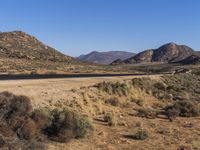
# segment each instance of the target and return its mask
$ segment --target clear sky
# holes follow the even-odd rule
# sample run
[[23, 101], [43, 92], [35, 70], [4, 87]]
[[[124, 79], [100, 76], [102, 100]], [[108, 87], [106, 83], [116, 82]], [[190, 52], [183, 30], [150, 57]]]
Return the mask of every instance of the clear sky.
[[0, 3], [1, 7], [0, 12], [0, 31], [2, 32], [6, 31], [21, 30], [33, 35], [45, 43], [71, 56], [76, 56], [93, 51], [123, 50], [137, 52], [150, 48], [156, 48], [164, 43], [175, 42], [179, 44], [185, 44], [197, 50], [200, 50], [200, 0], [1, 0]]

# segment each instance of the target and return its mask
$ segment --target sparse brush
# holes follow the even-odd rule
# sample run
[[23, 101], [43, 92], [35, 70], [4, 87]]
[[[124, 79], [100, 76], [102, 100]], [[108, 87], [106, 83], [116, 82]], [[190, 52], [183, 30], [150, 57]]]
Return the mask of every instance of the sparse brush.
[[117, 83], [107, 82], [104, 82], [100, 83], [94, 86], [96, 87], [100, 90], [101, 90], [108, 93], [109, 94], [116, 94], [120, 96], [125, 95], [127, 95], [129, 93], [129, 89], [127, 84], [125, 83], [115, 82]]
[[104, 117], [104, 121], [108, 123], [109, 126], [115, 126], [116, 124], [116, 119], [114, 114], [112, 113], [106, 113]]
[[139, 99], [131, 98], [131, 100], [130, 101], [135, 103], [139, 106], [143, 106], [144, 104], [144, 100], [143, 99]]
[[140, 108], [142, 109], [138, 109], [138, 111], [137, 115], [140, 117], [145, 117], [151, 119], [153, 119], [157, 117], [157, 112], [155, 110], [147, 108]]
[[142, 128], [139, 128], [138, 131], [131, 135], [126, 135], [125, 137], [136, 140], [145, 140], [149, 138], [150, 137], [150, 133], [146, 130]]
[[115, 97], [116, 98], [111, 98], [105, 101], [106, 104], [109, 104], [113, 106], [119, 106], [120, 104], [119, 99]]
[[57, 141], [64, 142], [69, 140], [73, 138], [81, 138], [86, 136], [92, 132], [93, 131], [93, 127], [89, 119], [84, 117], [82, 117], [78, 114], [71, 111], [67, 109], [61, 110], [55, 109], [51, 112], [52, 118], [53, 116], [52, 123], [45, 129], [44, 130], [46, 134], [47, 134], [50, 139]]
[[172, 105], [166, 106], [164, 110], [165, 110], [165, 114], [170, 120], [174, 120], [177, 116], [186, 117], [195, 117], [200, 115], [200, 107], [194, 103], [188, 100], [185, 100], [181, 101], [177, 101]]
[[150, 135], [148, 131], [144, 129], [140, 129], [133, 135], [133, 139], [140, 140], [144, 140], [150, 137]]

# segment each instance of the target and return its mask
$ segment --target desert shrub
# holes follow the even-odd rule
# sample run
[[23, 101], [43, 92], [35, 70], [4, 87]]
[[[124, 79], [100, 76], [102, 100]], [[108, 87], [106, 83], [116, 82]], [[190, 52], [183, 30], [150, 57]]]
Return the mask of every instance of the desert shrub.
[[186, 93], [190, 95], [191, 97], [194, 96], [196, 97], [199, 96], [200, 82], [200, 77], [198, 75], [190, 74], [183, 74], [181, 75], [167, 76], [163, 76], [163, 80], [164, 82], [167, 86], [166, 90], [171, 93], [177, 95], [179, 95], [179, 93]]
[[165, 91], [166, 89], [166, 85], [164, 83], [160, 82], [156, 82], [156, 84], [155, 82], [153, 86], [159, 90]]
[[39, 142], [35, 140], [31, 140], [30, 142], [26, 143], [22, 146], [22, 150], [45, 150], [49, 148], [46, 146], [47, 145], [42, 142]]
[[0, 135], [0, 148], [2, 148], [4, 146], [5, 142], [5, 141], [2, 135]]
[[49, 109], [45, 108], [37, 108], [39, 109], [35, 109], [31, 114], [31, 117], [35, 122], [37, 125], [39, 129], [43, 130], [49, 126], [50, 126], [51, 122], [52, 124], [52, 120], [51, 111]]
[[186, 100], [182, 100], [184, 101], [177, 101], [172, 105], [166, 106], [165, 109], [165, 113], [167, 117], [171, 120], [176, 118], [177, 116], [186, 117], [195, 117], [200, 115], [200, 108], [193, 102]]
[[56, 109], [52, 110], [41, 108], [32, 110], [31, 104], [29, 98], [24, 96], [17, 96], [11, 93], [7, 92], [2, 92], [4, 93], [0, 93], [0, 149], [14, 149], [31, 150], [35, 149], [40, 150], [44, 149], [44, 145], [41, 141], [41, 139], [45, 139], [46, 136], [57, 141], [65, 141], [71, 138], [80, 138], [86, 136], [93, 131], [93, 127], [89, 119], [83, 117], [78, 114], [73, 112], [66, 109], [62, 110], [58, 110]]
[[179, 110], [173, 109], [175, 108], [168, 108], [170, 107], [166, 108], [165, 114], [168, 118], [171, 122], [172, 121], [176, 119], [176, 117], [178, 117], [180, 113]]
[[[31, 140], [36, 138], [38, 131], [38, 130], [35, 123], [29, 116], [29, 114], [32, 110], [31, 104], [29, 98], [24, 96], [17, 96], [11, 93], [7, 92], [4, 92], [0, 93], [0, 134], [2, 135], [2, 139], [4, 139], [4, 145], [2, 145], [3, 149], [5, 148], [14, 149], [23, 149], [24, 142], [28, 143]], [[18, 142], [16, 144], [15, 140], [16, 141]]]
[[133, 79], [132, 80], [132, 84], [135, 88], [139, 88], [143, 90], [148, 94], [152, 93], [153, 95], [154, 96], [159, 99], [161, 99], [165, 98], [165, 95], [167, 95], [166, 90], [166, 86], [163, 82], [159, 81], [159, 82], [155, 80], [151, 80], [150, 78], [135, 78]]
[[138, 109], [138, 111], [137, 116], [142, 117], [148, 118], [152, 119], [157, 117], [157, 112], [155, 110], [147, 108], [140, 108], [142, 109]]
[[98, 89], [108, 93], [109, 94], [117, 94], [121, 96], [122, 95], [127, 95], [129, 91], [129, 89], [126, 83], [122, 83], [118, 82], [114, 83], [110, 82], [104, 82], [100, 83], [97, 83], [99, 84], [95, 85]]
[[57, 141], [64, 142], [69, 140], [72, 138], [81, 138], [86, 136], [92, 132], [93, 131], [93, 127], [89, 119], [82, 117], [78, 114], [71, 111], [67, 109], [61, 110], [55, 109], [51, 112], [52, 118], [52, 122], [48, 127], [44, 129], [45, 134], [47, 134], [50, 139]]
[[142, 129], [138, 129], [138, 131], [132, 135], [130, 135], [126, 136], [126, 137], [136, 140], [144, 140], [150, 137], [150, 135], [148, 131], [144, 129], [140, 128]]
[[113, 113], [106, 113], [104, 117], [104, 121], [108, 123], [109, 126], [115, 126], [116, 124], [116, 119]]
[[32, 139], [36, 137], [38, 131], [37, 130], [35, 122], [31, 119], [29, 118], [27, 118], [27, 119], [23, 121], [23, 125], [20, 126], [20, 128], [18, 128], [16, 132], [19, 138], [23, 140], [23, 139], [28, 140]]
[[17, 96], [12, 94], [8, 92], [4, 92], [0, 93], [0, 114], [2, 118], [10, 118], [20, 116], [24, 116], [28, 115], [28, 114], [31, 110], [32, 109], [31, 105], [30, 100], [28, 97], [24, 96]]
[[136, 78], [132, 79], [132, 85], [137, 88], [145, 89], [151, 87], [152, 80], [149, 78]]
[[150, 136], [148, 131], [143, 129], [141, 129], [137, 131], [133, 136], [134, 139], [139, 140], [144, 140], [148, 138], [150, 137], [148, 136]]
[[105, 101], [106, 104], [109, 104], [113, 106], [119, 106], [120, 104], [119, 99], [115, 97], [116, 98], [111, 98]]
[[130, 101], [135, 103], [139, 106], [143, 106], [144, 104], [144, 100], [142, 99], [136, 99], [132, 98]]

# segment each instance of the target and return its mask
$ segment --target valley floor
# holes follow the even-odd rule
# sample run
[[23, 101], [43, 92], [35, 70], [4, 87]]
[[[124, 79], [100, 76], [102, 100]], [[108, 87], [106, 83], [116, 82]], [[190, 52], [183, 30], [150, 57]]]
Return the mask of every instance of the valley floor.
[[[181, 148], [192, 150], [192, 147], [200, 148], [200, 118], [177, 118], [175, 121], [171, 122], [169, 120], [162, 116], [159, 118], [151, 119], [139, 117], [130, 114], [134, 113], [133, 107], [123, 107], [118, 109], [111, 106], [117, 113], [118, 125], [113, 127], [108, 126], [105, 122], [101, 121], [102, 114], [100, 113], [92, 112], [95, 110], [83, 110], [83, 114], [85, 114], [93, 118], [93, 121], [95, 129], [95, 133], [91, 136], [85, 139], [76, 140], [72, 140], [68, 143], [57, 143], [53, 142], [49, 143], [49, 150], [182, 150]], [[68, 100], [72, 101], [74, 99], [79, 98], [76, 92], [83, 88], [96, 84], [103, 81], [120, 81], [135, 78], [133, 75], [128, 77], [106, 77], [92, 78], [54, 79], [32, 80], [26, 80], [0, 81], [0, 92], [7, 91], [11, 92], [18, 95], [25, 95], [31, 98], [32, 103], [34, 107], [42, 106], [45, 107], [62, 107], [62, 104], [66, 102], [68, 106]], [[150, 138], [143, 140], [134, 140], [127, 137], [131, 133], [135, 133], [141, 126], [146, 129], [150, 132]], [[160, 76], [145, 76], [156, 80], [160, 80]], [[153, 97], [146, 97], [150, 102], [153, 101]], [[85, 106], [82, 108], [90, 108], [89, 104], [85, 104], [89, 106]], [[147, 95], [141, 95], [144, 93], [141, 93], [140, 97], [144, 97]], [[86, 103], [88, 101], [86, 97], [85, 99]], [[102, 105], [102, 110], [104, 107]]]

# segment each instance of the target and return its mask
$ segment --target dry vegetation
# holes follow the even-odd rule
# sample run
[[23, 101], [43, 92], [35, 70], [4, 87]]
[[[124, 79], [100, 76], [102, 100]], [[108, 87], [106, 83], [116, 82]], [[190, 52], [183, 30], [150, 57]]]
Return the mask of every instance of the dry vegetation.
[[[83, 87], [79, 89], [73, 89], [67, 92], [69, 96], [65, 99], [61, 100], [49, 101], [47, 105], [39, 108], [35, 106], [32, 109], [29, 99], [23, 96], [16, 96], [7, 92], [1, 93], [0, 98], [1, 103], [0, 107], [2, 119], [1, 123], [7, 130], [0, 131], [1, 135], [1, 147], [8, 147], [12, 145], [15, 140], [22, 148], [27, 149], [26, 145], [32, 148], [29, 149], [37, 149], [38, 147], [42, 149], [68, 149], [70, 144], [71, 149], [118, 149], [142, 149], [173, 149], [178, 150], [182, 149], [195, 150], [200, 148], [200, 124], [199, 120], [200, 110], [200, 105], [199, 101], [200, 93], [200, 77], [196, 74], [181, 74], [183, 75], [164, 76], [157, 80], [149, 78], [135, 78], [131, 80], [124, 80], [116, 82], [101, 82], [93, 86]], [[83, 138], [80, 142], [74, 139]], [[14, 120], [18, 123], [13, 123]], [[65, 144], [58, 144], [64, 142]]]

